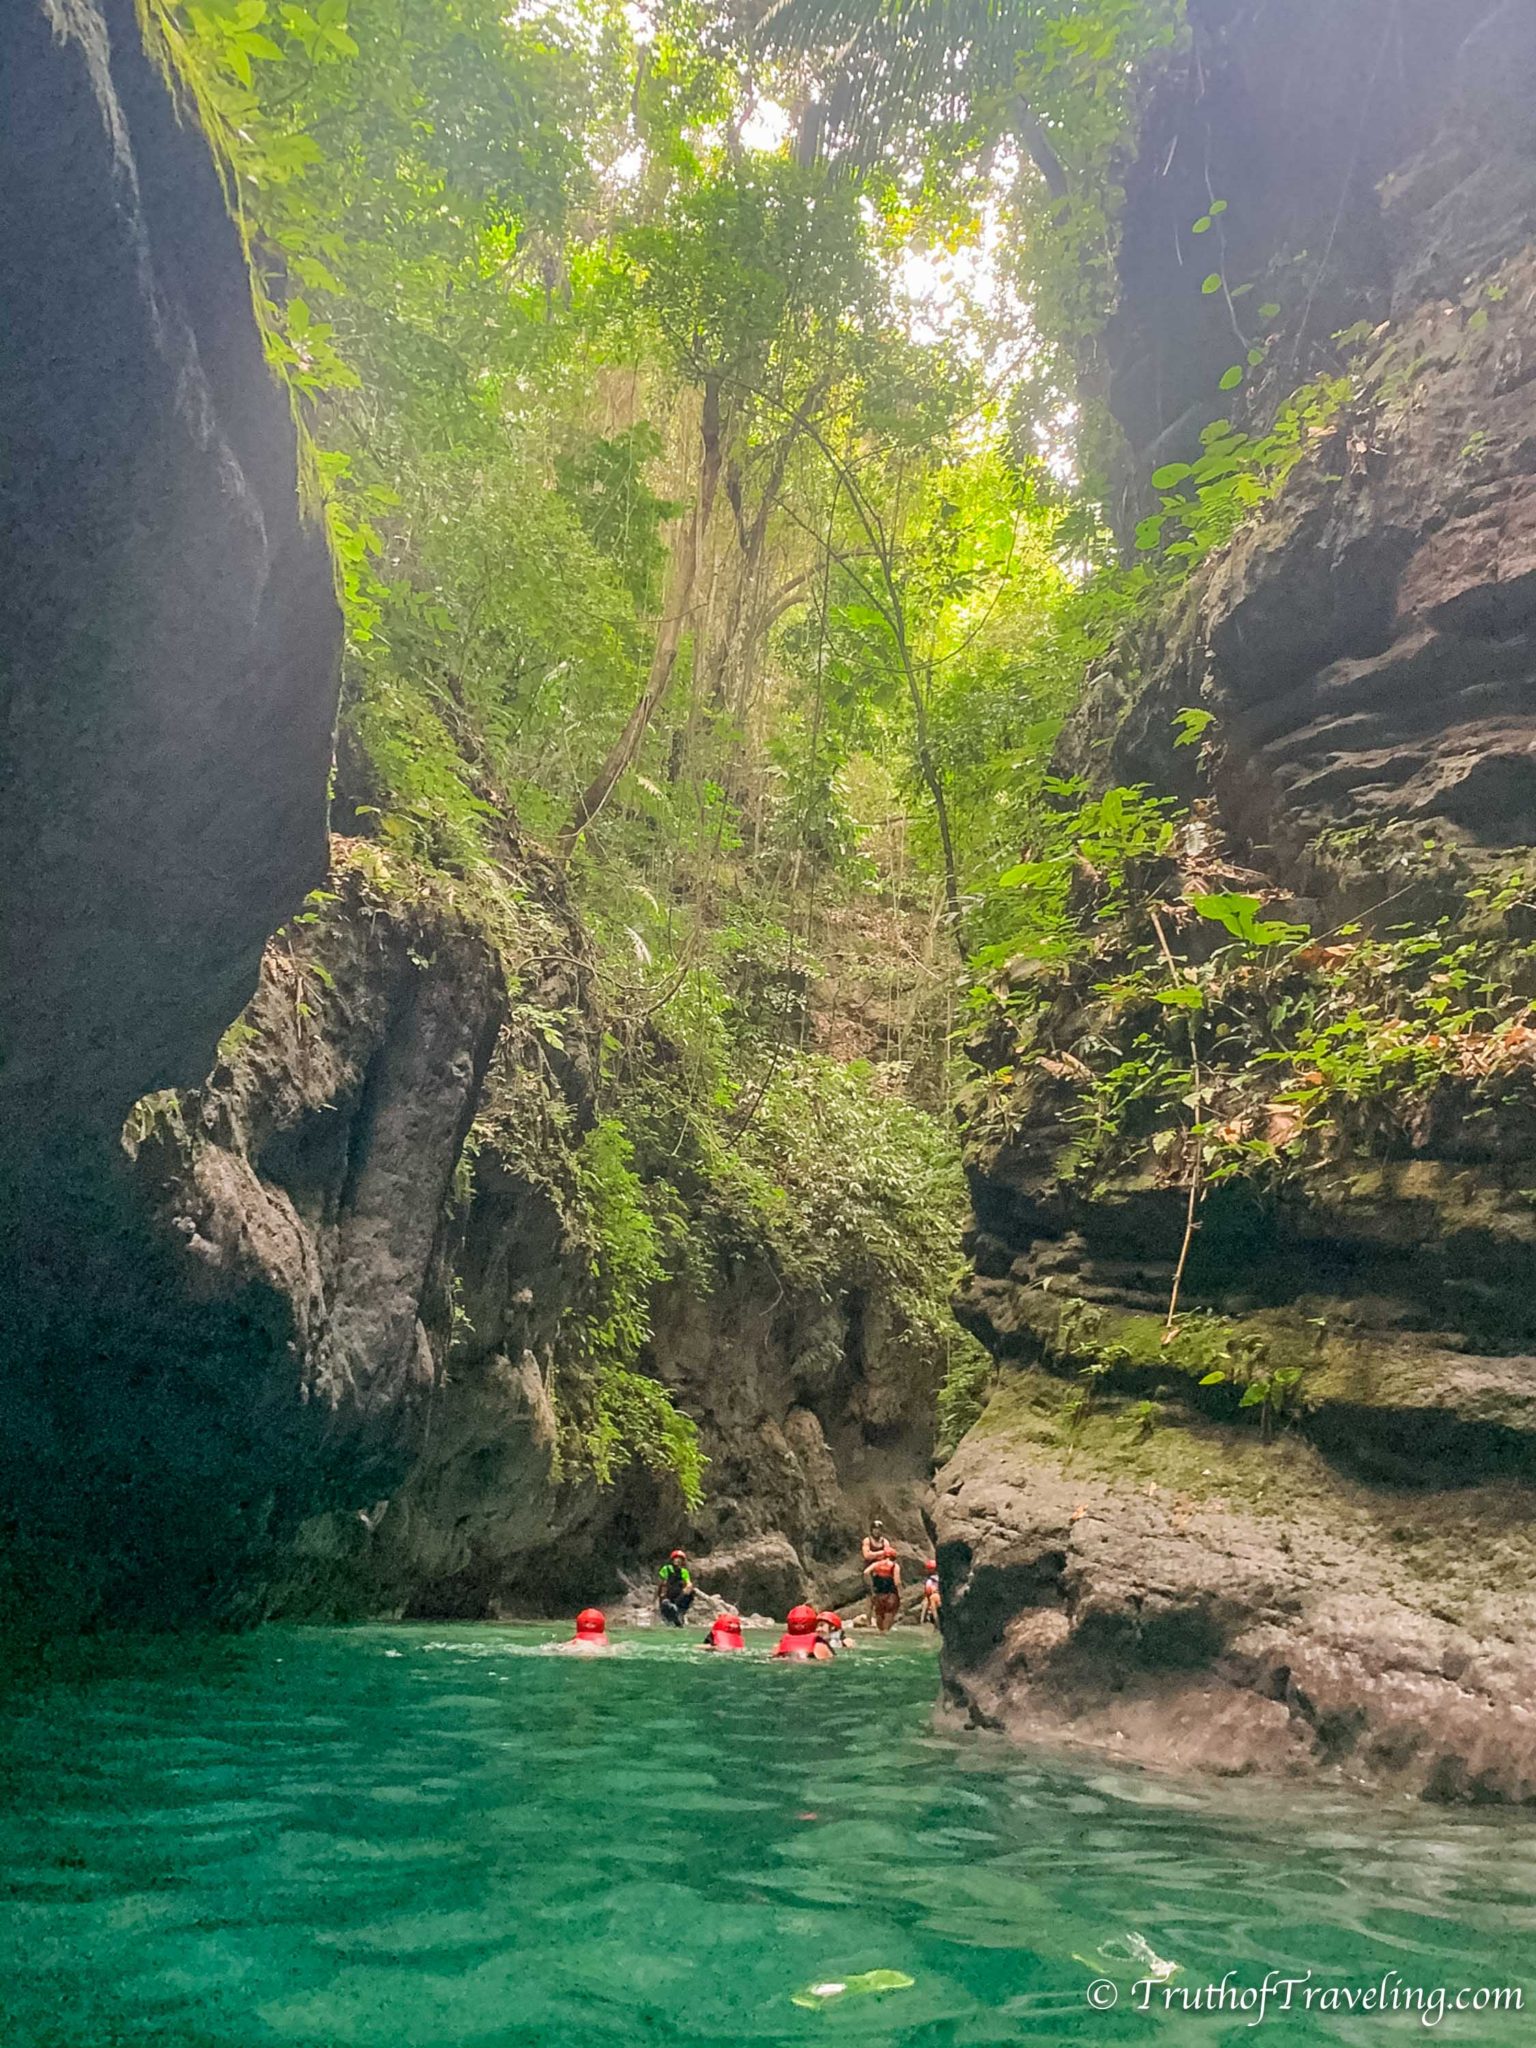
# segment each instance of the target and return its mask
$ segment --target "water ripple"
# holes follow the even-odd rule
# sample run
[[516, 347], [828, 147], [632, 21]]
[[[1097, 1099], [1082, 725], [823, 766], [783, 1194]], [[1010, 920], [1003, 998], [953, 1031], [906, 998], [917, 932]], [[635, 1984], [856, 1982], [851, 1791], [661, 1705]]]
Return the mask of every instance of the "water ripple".
[[[276, 1630], [236, 1643], [118, 1646], [42, 1694], [9, 1697], [0, 1713], [0, 2039], [10, 2048], [635, 2048], [635, 2043], [875, 2043], [934, 2048], [1084, 2041], [1212, 2048], [1257, 2037], [1232, 2015], [1178, 2014], [1161, 2025], [1127, 2008], [1140, 1943], [1179, 1966], [1177, 1984], [1312, 1969], [1320, 1983], [1365, 1983], [1389, 1967], [1425, 1984], [1518, 1984], [1536, 1927], [1536, 1834], [1524, 1820], [1248, 1784], [1210, 1790], [1130, 1771], [1057, 1762], [933, 1730], [930, 1646], [898, 1636], [811, 1671], [698, 1655], [691, 1639], [649, 1634], [605, 1661], [556, 1657], [552, 1629]], [[1404, 2026], [1320, 2013], [1266, 2026], [1263, 2042], [1381, 2043]], [[910, 1975], [911, 1987], [796, 2009], [794, 1991], [883, 1969]], [[1430, 2038], [1478, 2044], [1529, 2038], [1529, 2020], [1446, 2020]], [[1124, 1988], [1116, 2011], [1091, 2013], [1083, 1990], [1096, 1973]]]

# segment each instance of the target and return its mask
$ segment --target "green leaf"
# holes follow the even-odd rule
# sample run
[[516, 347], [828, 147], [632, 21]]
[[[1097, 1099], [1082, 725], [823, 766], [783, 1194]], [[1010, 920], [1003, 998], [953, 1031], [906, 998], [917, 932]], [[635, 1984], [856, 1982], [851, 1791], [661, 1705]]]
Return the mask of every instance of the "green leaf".
[[1266, 1382], [1258, 1381], [1250, 1385], [1244, 1393], [1239, 1403], [1240, 1410], [1263, 1404], [1268, 1399], [1269, 1388]]
[[1256, 346], [1248, 351], [1248, 365], [1256, 367], [1265, 361], [1265, 350]]
[[1228, 211], [1228, 202], [1223, 199], [1212, 201], [1209, 209], [1212, 216], [1218, 216]]
[[1154, 515], [1141, 521], [1135, 531], [1135, 547], [1143, 551], [1154, 549], [1160, 544], [1165, 518], [1161, 515]]
[[802, 2008], [814, 2010], [845, 1996], [865, 1995], [914, 1987], [915, 1980], [904, 1972], [888, 1969], [876, 1969], [843, 1979], [832, 1979], [811, 1985], [791, 1995], [791, 2002]]
[[1198, 707], [1183, 707], [1176, 714], [1173, 722], [1176, 733], [1175, 746], [1184, 746], [1197, 743], [1215, 721], [1215, 714], [1206, 709]]
[[1194, 221], [1191, 232], [1198, 235], [1206, 233], [1211, 229], [1213, 222], [1210, 215], [1205, 215]]
[[295, 255], [290, 260], [292, 269], [301, 282], [311, 289], [324, 291], [336, 295], [341, 295], [344, 287], [324, 262], [317, 258], [303, 255]]
[[1191, 464], [1179, 462], [1162, 466], [1152, 473], [1151, 486], [1160, 491], [1170, 490], [1193, 474]]
[[1219, 388], [1224, 392], [1230, 391], [1240, 386], [1244, 382], [1245, 372], [1241, 365], [1232, 365], [1223, 375], [1219, 383]]
[[1258, 317], [1267, 321], [1275, 319], [1280, 316], [1282, 309], [1279, 303], [1270, 301], [1260, 306], [1258, 310]]
[[1206, 1374], [1199, 1380], [1198, 1384], [1204, 1386], [1226, 1383], [1227, 1376], [1224, 1370], [1216, 1369]]
[[996, 886], [1000, 888], [1015, 889], [1047, 880], [1059, 871], [1056, 865], [1047, 861], [1031, 861], [1018, 864], [1007, 870], [998, 877]]
[[1201, 288], [1203, 295], [1214, 295], [1222, 289], [1223, 280], [1220, 272], [1213, 272], [1204, 279]]
[[1293, 942], [1307, 935], [1306, 927], [1286, 922], [1261, 920], [1258, 914], [1261, 906], [1259, 897], [1238, 893], [1213, 893], [1190, 897], [1191, 907], [1202, 917], [1222, 925], [1231, 935], [1247, 945], [1259, 947]]

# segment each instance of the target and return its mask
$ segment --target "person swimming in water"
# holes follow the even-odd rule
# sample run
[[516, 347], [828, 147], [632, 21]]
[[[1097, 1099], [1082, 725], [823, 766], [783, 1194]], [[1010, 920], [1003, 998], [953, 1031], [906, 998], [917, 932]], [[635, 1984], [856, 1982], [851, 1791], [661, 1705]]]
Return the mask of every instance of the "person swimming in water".
[[834, 1653], [839, 1653], [851, 1647], [841, 1616], [834, 1612], [826, 1612], [819, 1617], [820, 1623], [825, 1624], [827, 1632], [827, 1639]]
[[866, 1566], [863, 1574], [869, 1589], [870, 1616], [879, 1633], [888, 1633], [899, 1613], [901, 1601], [901, 1570], [894, 1549], [887, 1545], [884, 1552], [874, 1557]]
[[675, 1549], [658, 1574], [658, 1599], [661, 1618], [666, 1625], [681, 1628], [695, 1597], [695, 1592], [683, 1549]]
[[741, 1617], [733, 1608], [716, 1615], [701, 1647], [708, 1651], [739, 1651], [745, 1649], [742, 1633]]
[[786, 1621], [786, 1629], [771, 1657], [799, 1661], [832, 1661], [834, 1654], [828, 1643], [817, 1637], [818, 1614], [814, 1607], [802, 1604], [790, 1608]]
[[585, 1608], [576, 1616], [575, 1637], [555, 1647], [564, 1652], [588, 1654], [610, 1652], [614, 1647], [606, 1632], [606, 1620], [602, 1611], [594, 1608]]
[[942, 1601], [936, 1560], [928, 1559], [925, 1565], [926, 1574], [923, 1585], [922, 1602], [919, 1618], [920, 1622], [938, 1626]]

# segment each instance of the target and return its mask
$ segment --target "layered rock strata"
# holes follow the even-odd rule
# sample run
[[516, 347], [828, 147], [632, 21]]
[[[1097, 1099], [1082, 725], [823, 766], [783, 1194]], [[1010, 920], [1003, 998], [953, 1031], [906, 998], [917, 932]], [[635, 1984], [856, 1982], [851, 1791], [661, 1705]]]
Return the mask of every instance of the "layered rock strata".
[[[975, 1270], [960, 1311], [999, 1361], [991, 1406], [937, 1482], [932, 1510], [946, 1592], [946, 1668], [951, 1695], [981, 1719], [1147, 1759], [1221, 1770], [1324, 1768], [1433, 1795], [1525, 1801], [1535, 1796], [1536, 1235], [1531, 1192], [1536, 1083], [1524, 1003], [1536, 992], [1524, 887], [1536, 838], [1536, 97], [1536, 15], [1517, 4], [1445, 12], [1353, 119], [1354, 175], [1307, 217], [1311, 174], [1263, 122], [1264, 189], [1287, 191], [1284, 220], [1239, 222], [1248, 271], [1309, 277], [1360, 330], [1350, 397], [1321, 423], [1281, 494], [1197, 572], [1172, 612], [1096, 682], [1062, 740], [1062, 771], [1174, 795], [1187, 813], [1146, 888], [1163, 903], [1159, 927], [1101, 926], [1089, 959], [1066, 971], [1021, 968], [977, 1054], [989, 1083], [970, 1128]], [[1138, 232], [1190, 198], [1161, 191], [1172, 142], [1214, 137], [1221, 179], [1239, 175], [1245, 98], [1276, 26], [1272, 9], [1194, 9], [1210, 60], [1162, 88], [1131, 185], [1118, 403], [1135, 444], [1187, 459], [1223, 400], [1151, 396], [1158, 361], [1174, 383], [1191, 368], [1180, 337], [1201, 310]], [[1222, 1010], [1193, 1036], [1153, 999], [1116, 1008], [1117, 977], [1162, 974], [1160, 942], [1191, 991], [1222, 936], [1190, 906], [1225, 891], [1316, 935], [1284, 968], [1272, 952], [1220, 981]], [[1188, 1193], [1202, 1157], [1187, 1109], [1128, 1110], [1114, 1151], [1084, 1171], [1084, 1143], [1112, 1058], [1185, 1060], [1200, 1061], [1191, 1096], [1229, 1170]], [[1311, 1015], [1378, 941], [1382, 988], [1300, 1067], [1277, 1050], [1298, 1004]], [[1415, 935], [1442, 957], [1415, 1028], [1393, 1048], [1394, 989], [1414, 983]], [[1458, 1013], [1463, 943], [1500, 990], [1443, 1038], [1434, 1019]], [[1362, 254], [1354, 285], [1315, 259], [1336, 238]], [[1184, 707], [1215, 719], [1203, 748], [1174, 744]], [[1354, 1074], [1328, 1050], [1370, 1041], [1373, 1065]], [[1243, 1078], [1268, 1073], [1273, 1100], [1242, 1100]], [[1300, 21], [1290, 67], [1317, 60]]]

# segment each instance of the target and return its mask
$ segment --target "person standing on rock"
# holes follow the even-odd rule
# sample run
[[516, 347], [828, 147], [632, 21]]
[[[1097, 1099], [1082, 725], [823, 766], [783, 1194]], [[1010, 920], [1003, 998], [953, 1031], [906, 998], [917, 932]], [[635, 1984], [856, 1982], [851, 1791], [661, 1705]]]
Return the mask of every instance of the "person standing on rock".
[[658, 1573], [658, 1598], [661, 1618], [666, 1625], [681, 1628], [695, 1597], [695, 1592], [683, 1549], [675, 1549]]
[[935, 1627], [939, 1626], [941, 1603], [941, 1593], [936, 1560], [928, 1559], [925, 1567], [926, 1575], [923, 1586], [922, 1603], [919, 1617], [920, 1623], [930, 1623]]
[[893, 1549], [888, 1544], [883, 1553], [875, 1556], [866, 1566], [863, 1575], [869, 1588], [871, 1621], [880, 1633], [888, 1632], [899, 1613], [901, 1601], [901, 1579], [900, 1564]]
[[877, 1558], [891, 1553], [892, 1548], [886, 1536], [883, 1521], [877, 1518], [871, 1521], [868, 1533], [864, 1536], [861, 1546], [861, 1563], [866, 1570]]

